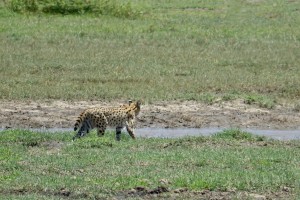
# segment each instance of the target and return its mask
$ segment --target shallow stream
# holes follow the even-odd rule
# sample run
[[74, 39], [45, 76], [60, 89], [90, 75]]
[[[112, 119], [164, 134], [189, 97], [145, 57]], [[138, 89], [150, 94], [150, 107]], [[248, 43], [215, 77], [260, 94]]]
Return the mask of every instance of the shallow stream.
[[[176, 129], [171, 128], [165, 129], [167, 128], [143, 128], [141, 129], [137, 129], [136, 131], [136, 135], [142, 137], [156, 137], [173, 138], [187, 136], [201, 136], [199, 135], [207, 136], [212, 135], [218, 132], [225, 130], [226, 129], [216, 128], [174, 128]], [[285, 140], [300, 139], [300, 130], [270, 130], [246, 129], [242, 129], [242, 130], [256, 135], [269, 137], [275, 139], [281, 140]]]
[[[170, 138], [174, 138], [188, 136], [208, 136], [220, 132], [226, 129], [218, 128], [140, 128], [135, 130], [136, 136], [139, 137], [149, 137]], [[300, 139], [300, 130], [278, 130], [264, 129], [266, 130], [258, 129], [249, 129], [245, 128], [247, 129], [242, 129], [240, 130], [246, 131], [253, 134], [261, 136], [265, 136], [271, 138], [281, 140], [285, 140]], [[72, 131], [72, 129], [66, 128], [55, 128], [45, 129], [42, 128], [38, 129], [29, 129], [34, 131], [49, 132], [67, 132]], [[4, 129], [0, 129], [1, 132]]]

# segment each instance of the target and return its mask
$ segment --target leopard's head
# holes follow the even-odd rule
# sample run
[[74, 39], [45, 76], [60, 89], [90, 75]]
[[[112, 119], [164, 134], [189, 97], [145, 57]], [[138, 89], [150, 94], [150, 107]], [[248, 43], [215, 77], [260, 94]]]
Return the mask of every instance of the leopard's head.
[[134, 102], [131, 100], [128, 101], [129, 104], [127, 106], [125, 105], [123, 106], [131, 111], [133, 111], [135, 116], [137, 116], [139, 113], [141, 109], [141, 105], [143, 101], [141, 100], [137, 100], [139, 101]]

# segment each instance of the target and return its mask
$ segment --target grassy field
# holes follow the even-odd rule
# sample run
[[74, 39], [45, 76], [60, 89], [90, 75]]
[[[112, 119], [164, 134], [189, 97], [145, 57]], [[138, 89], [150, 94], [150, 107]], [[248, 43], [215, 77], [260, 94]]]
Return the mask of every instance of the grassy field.
[[[262, 107], [272, 108], [277, 101], [297, 102], [300, 96], [300, 2], [295, 0], [237, 0], [227, 1], [183, 0], [162, 1], [158, 0], [132, 1], [111, 1], [110, 12], [71, 14], [46, 13], [39, 10], [33, 13], [20, 10], [13, 12], [9, 7], [11, 0], [0, 1], [0, 100], [45, 100], [50, 99], [83, 100], [143, 99], [147, 102], [165, 100], [196, 100], [210, 103], [217, 99], [230, 100], [241, 97], [249, 104], [258, 102]], [[269, 140], [236, 130], [229, 130], [211, 137], [192, 137], [177, 139], [153, 139], [139, 138], [135, 141], [124, 135], [121, 142], [116, 142], [111, 132], [101, 138], [95, 137], [95, 132], [84, 138], [71, 143], [72, 133], [39, 133], [21, 130], [7, 130], [0, 133], [0, 199], [77, 199], [172, 198], [193, 199], [225, 196], [232, 199], [251, 199], [251, 194], [260, 194], [269, 198], [300, 199], [300, 147], [299, 140], [286, 142]]]
[[131, 5], [140, 15], [134, 18], [87, 14], [83, 15], [68, 15], [36, 13], [15, 13], [7, 8], [8, 3], [0, 2], [0, 80], [0, 99], [92, 99], [143, 98], [148, 101], [181, 99], [188, 100], [197, 100], [210, 102], [220, 97], [226, 100], [234, 98], [257, 99], [273, 102], [282, 99], [296, 101], [300, 96], [300, 2], [281, 0], [247, 0], [181, 1], [177, 0], [171, 1], [148, 0], [144, 1], [132, 1]]
[[121, 142], [115, 142], [113, 133], [108, 133], [102, 138], [97, 137], [95, 132], [79, 140], [72, 142], [72, 133], [39, 133], [27, 131], [10, 130], [0, 133], [0, 198], [7, 199], [57, 199], [61, 198], [80, 199], [132, 198], [161, 197], [167, 198], [180, 197], [195, 199], [196, 197], [200, 198], [203, 192], [215, 191], [228, 197], [245, 199], [249, 193], [259, 194], [271, 198], [280, 197], [284, 199], [296, 199], [300, 197], [300, 172], [299, 168], [300, 162], [299, 141], [291, 141], [287, 142], [270, 140], [252, 135], [238, 130], [228, 130], [209, 137], [189, 137], [178, 139], [153, 139], [139, 138], [134, 141], [129, 136], [124, 134]]

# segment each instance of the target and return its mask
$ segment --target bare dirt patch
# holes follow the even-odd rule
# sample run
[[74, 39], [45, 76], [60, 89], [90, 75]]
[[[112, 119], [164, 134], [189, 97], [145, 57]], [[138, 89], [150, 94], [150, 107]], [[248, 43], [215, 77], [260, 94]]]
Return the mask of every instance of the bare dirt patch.
[[[138, 116], [137, 128], [148, 127], [156, 127], [175, 128], [179, 127], [194, 128], [221, 127], [222, 128], [240, 128], [281, 129], [300, 129], [300, 112], [296, 112], [291, 106], [286, 106], [278, 105], [273, 109], [259, 108], [258, 106], [245, 104], [242, 100], [237, 100], [230, 102], [218, 102], [211, 105], [192, 101], [155, 102], [151, 104], [143, 105], [141, 114]], [[126, 103], [126, 101], [113, 102], [91, 101], [55, 101], [2, 101], [0, 104], [0, 128], [72, 128], [75, 120], [81, 111], [89, 107], [108, 106], [117, 106]]]
[[271, 199], [289, 199], [294, 197], [291, 192], [290, 188], [286, 189], [286, 187], [281, 188], [278, 192], [269, 192], [265, 194], [261, 194], [239, 191], [237, 191], [234, 189], [226, 191], [212, 191], [208, 190], [196, 191], [191, 191], [186, 188], [181, 188], [173, 190], [163, 186], [160, 186], [152, 190], [144, 187], [137, 187], [127, 191], [123, 191], [116, 195], [117, 199], [131, 199], [129, 198], [136, 199], [195, 199], [204, 200], [208, 199], [219, 200], [242, 199], [251, 199], [255, 200], [262, 199], [260, 200]]
[[[190, 191], [186, 188], [181, 188], [173, 190], [166, 188], [168, 187], [160, 186], [153, 189], [148, 189], [144, 187], [137, 187], [129, 190], [123, 191], [118, 192], [109, 199], [194, 199], [205, 200], [209, 199], [218, 200], [243, 199], [251, 199], [255, 200], [262, 199], [262, 200], [269, 199], [279, 200], [290, 199], [294, 199], [295, 195], [291, 194], [291, 191], [287, 191], [283, 189], [277, 192], [269, 192], [265, 194], [261, 194], [245, 192], [237, 191], [235, 189], [228, 191], [212, 191], [208, 190], [196, 191]], [[101, 197], [83, 192], [75, 192], [70, 190], [66, 188], [62, 188], [57, 191], [52, 191], [47, 189], [43, 190], [33, 190], [22, 188], [17, 188], [9, 190], [3, 191], [2, 190], [2, 194], [11, 195], [15, 195], [17, 196], [31, 194], [38, 194], [42, 196], [57, 197], [67, 199], [103, 199]]]

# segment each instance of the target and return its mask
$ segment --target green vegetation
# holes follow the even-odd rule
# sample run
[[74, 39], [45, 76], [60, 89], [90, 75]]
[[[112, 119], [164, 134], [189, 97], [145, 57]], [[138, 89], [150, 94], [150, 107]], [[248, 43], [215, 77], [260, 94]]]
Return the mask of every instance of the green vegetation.
[[231, 129], [227, 130], [222, 131], [224, 132], [217, 133], [212, 137], [216, 138], [232, 140], [240, 140], [257, 141], [262, 141], [266, 140], [266, 138], [261, 136], [255, 136], [247, 132], [239, 130], [240, 129]]
[[[300, 83], [300, 2], [281, 0], [234, 0], [230, 1], [178, 0], [167, 1], [151, 0], [140, 1], [102, 0], [81, 1], [77, 0], [41, 0], [6, 0], [0, 2], [0, 100], [35, 100], [58, 99], [70, 100], [113, 99], [139, 99], [143, 98], [147, 101], [166, 100], [196, 100], [211, 104], [217, 100], [230, 101], [242, 97], [247, 104], [254, 104], [271, 109], [281, 100], [294, 102], [294, 111], [299, 111]], [[8, 130], [0, 133], [0, 198], [11, 199], [36, 199], [79, 198], [98, 199], [126, 195], [132, 188], [160, 188], [163, 181], [168, 192], [183, 188], [189, 192], [202, 190], [221, 191], [243, 191], [262, 194], [279, 191], [284, 187], [288, 188], [290, 195], [299, 195], [300, 166], [299, 141], [275, 141], [236, 130], [228, 130], [210, 137], [191, 137], [176, 139], [150, 139], [138, 138], [135, 142], [124, 134], [121, 142], [115, 142], [113, 134], [107, 134], [101, 138], [96, 137], [94, 132], [83, 139], [71, 143], [72, 133], [40, 133], [17, 130]]]
[[83, 138], [74, 142], [71, 141], [73, 133], [40, 133], [16, 130], [1, 131], [0, 138], [0, 198], [39, 199], [56, 198], [67, 196], [72, 199], [77, 198], [97, 199], [127, 194], [133, 188], [157, 188], [163, 185], [169, 191], [164, 195], [169, 195], [177, 189], [184, 188], [189, 192], [205, 190], [220, 191], [228, 191], [233, 190], [237, 192], [246, 191], [250, 193], [265, 194], [280, 191], [282, 187], [290, 188], [289, 195], [297, 195], [299, 187], [300, 173], [299, 167], [300, 161], [299, 140], [286, 142], [270, 140], [245, 133], [238, 130], [228, 130], [210, 137], [189, 137], [177, 139], [151, 139], [139, 138], [135, 140], [124, 134], [121, 142], [115, 142], [113, 133], [107, 133], [104, 137], [98, 138], [94, 132]]
[[117, 17], [133, 18], [137, 17], [140, 13], [138, 10], [134, 10], [130, 3], [130, 2], [123, 3], [110, 0], [91, 0], [87, 1], [79, 0], [12, 0], [7, 3], [9, 9], [15, 12], [25, 13], [26, 12], [37, 13], [60, 14], [86, 14], [88, 13], [104, 15], [111, 15]]
[[261, 107], [267, 108], [270, 109], [274, 108], [275, 104], [276, 104], [276, 100], [268, 98], [268, 97], [265, 96], [251, 95], [252, 94], [248, 95], [244, 98], [245, 100], [243, 101], [247, 104], [257, 104]]
[[[300, 2], [283, 0], [245, 1], [236, 0], [230, 1], [217, 0], [213, 1], [160, 1], [156, 0], [142, 1], [97, 1], [99, 4], [113, 2], [111, 6], [104, 7], [103, 15], [94, 11], [96, 1], [87, 1], [83, 6], [81, 1], [75, 1], [75, 11], [68, 11], [70, 0], [58, 1], [67, 3], [57, 4], [57, 8], [43, 12], [45, 6], [57, 1], [33, 1], [10, 0], [0, 3], [0, 80], [0, 99], [94, 99], [143, 98], [148, 101], [181, 99], [204, 101], [210, 103], [217, 99], [243, 98], [251, 104], [254, 100], [259, 105], [270, 108], [281, 99], [295, 101], [300, 98], [300, 47]], [[21, 2], [33, 2], [37, 9], [22, 5], [12, 11], [11, 6]], [[113, 14], [116, 10], [140, 14], [136, 17]], [[84, 6], [89, 6], [94, 9], [89, 10]]]

